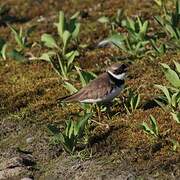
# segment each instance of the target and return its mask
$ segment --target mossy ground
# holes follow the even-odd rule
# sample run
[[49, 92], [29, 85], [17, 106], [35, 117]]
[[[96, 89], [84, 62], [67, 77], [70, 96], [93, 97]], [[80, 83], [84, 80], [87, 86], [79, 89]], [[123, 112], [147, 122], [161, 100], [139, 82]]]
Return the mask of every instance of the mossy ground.
[[[101, 120], [110, 124], [110, 131], [107, 131], [97, 126], [90, 134], [92, 141], [88, 147], [76, 153], [76, 156], [71, 157], [64, 153], [60, 145], [52, 145], [50, 142], [50, 135], [47, 129], [47, 124], [54, 124], [61, 128], [65, 125], [65, 121], [69, 113], [75, 113], [79, 110], [74, 103], [63, 108], [55, 101], [60, 97], [68, 93], [63, 87], [60, 79], [47, 62], [33, 61], [26, 63], [18, 63], [11, 59], [0, 62], [0, 161], [14, 156], [21, 151], [31, 152], [36, 159], [37, 165], [30, 174], [39, 179], [46, 179], [54, 177], [54, 179], [125, 179], [130, 176], [146, 179], [150, 178], [157, 179], [178, 179], [180, 176], [180, 160], [179, 151], [173, 151], [169, 138], [180, 142], [179, 126], [172, 118], [168, 112], [163, 111], [159, 106], [146, 106], [159, 92], [154, 88], [154, 84], [165, 84], [167, 83], [159, 66], [159, 62], [164, 62], [172, 65], [173, 60], [179, 61], [180, 57], [180, 52], [173, 51], [167, 53], [163, 56], [157, 58], [153, 61], [146, 57], [142, 59], [136, 59], [129, 71], [129, 79], [126, 81], [128, 86], [138, 90], [141, 95], [141, 107], [130, 115], [127, 115], [124, 108], [119, 103], [113, 107], [113, 112], [118, 114], [112, 117], [112, 120], [107, 120], [106, 116], [102, 115]], [[132, 1], [120, 0], [97, 1], [91, 0], [60, 1], [50, 0], [43, 1], [9, 0], [5, 2], [10, 8], [9, 15], [16, 18], [12, 24], [18, 27], [23, 26], [24, 29], [32, 25], [37, 25], [37, 29], [32, 35], [30, 41], [40, 41], [40, 36], [46, 32], [55, 34], [55, 29], [53, 24], [57, 19], [58, 10], [64, 9], [66, 15], [70, 15], [78, 10], [86, 14], [85, 18], [81, 18], [82, 25], [80, 38], [83, 43], [89, 46], [81, 52], [81, 55], [77, 61], [83, 69], [99, 73], [104, 69], [106, 63], [110, 61], [112, 62], [114, 57], [123, 55], [113, 48], [95, 49], [96, 43], [108, 35], [108, 29], [103, 25], [98, 23], [97, 19], [103, 15], [114, 15], [117, 9], [122, 7], [126, 9], [126, 14], [131, 16], [140, 15], [152, 21], [152, 13], [158, 13], [152, 2], [136, 0]], [[164, 134], [165, 138], [161, 140], [155, 140], [143, 132], [139, 127], [143, 121], [148, 121], [150, 113], [157, 118], [160, 133]], [[14, 44], [14, 40], [10, 34], [8, 27], [2, 25], [0, 28], [0, 35], [8, 39], [12, 47]], [[35, 56], [39, 56], [44, 49], [35, 48], [30, 50]], [[42, 21], [37, 21], [41, 15], [45, 19]], [[32, 143], [27, 143], [28, 137], [32, 138]], [[21, 19], [26, 19], [26, 21], [21, 22]], [[79, 82], [74, 82], [77, 87]], [[0, 4], [4, 3], [4, 1], [0, 1]]]

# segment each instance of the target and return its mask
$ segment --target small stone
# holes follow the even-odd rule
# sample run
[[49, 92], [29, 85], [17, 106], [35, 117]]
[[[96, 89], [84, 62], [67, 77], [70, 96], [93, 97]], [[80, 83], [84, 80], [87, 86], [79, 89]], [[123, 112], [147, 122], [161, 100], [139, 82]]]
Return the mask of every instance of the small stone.
[[25, 178], [21, 178], [21, 180], [34, 180], [32, 178], [28, 177], [23, 177]]
[[33, 142], [33, 138], [31, 137], [30, 137], [26, 139], [26, 143], [29, 144]]

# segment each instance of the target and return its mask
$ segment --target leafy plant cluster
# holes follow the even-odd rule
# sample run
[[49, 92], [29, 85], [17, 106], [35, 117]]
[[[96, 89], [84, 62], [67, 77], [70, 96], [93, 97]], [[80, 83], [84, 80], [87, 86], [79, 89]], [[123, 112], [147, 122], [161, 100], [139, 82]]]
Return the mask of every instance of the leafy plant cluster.
[[[99, 43], [99, 46], [103, 46], [110, 43], [114, 45], [124, 52], [128, 53], [131, 57], [141, 57], [145, 55], [145, 54], [149, 54], [152, 57], [162, 55], [165, 53], [168, 48], [179, 48], [180, 40], [180, 23], [179, 25], [180, 19], [180, 2], [177, 0], [175, 2], [176, 10], [174, 11], [168, 11], [165, 5], [165, 2], [161, 0], [162, 1], [155, 1], [156, 3], [160, 8], [160, 10], [163, 9], [164, 13], [163, 15], [154, 17], [155, 21], [160, 25], [162, 32], [166, 34], [166, 42], [161, 42], [160, 39], [160, 33], [153, 33], [153, 35], [148, 35], [149, 29], [149, 24], [148, 20], [142, 20], [139, 16], [135, 19], [128, 17], [124, 19], [122, 19], [120, 23], [118, 23], [119, 27], [123, 28], [126, 33], [122, 33], [116, 32], [114, 28], [109, 37]], [[100, 22], [107, 23], [108, 18], [103, 17], [99, 19]]]
[[[79, 53], [77, 49], [79, 30], [80, 32], [80, 24], [77, 20], [79, 13], [79, 12], [75, 13], [70, 19], [67, 19], [62, 11], [60, 11], [59, 14], [59, 21], [53, 24], [57, 27], [57, 37], [50, 34], [44, 33], [41, 37], [41, 41], [46, 48], [47, 48], [47, 52], [41, 53], [43, 54], [39, 57], [35, 57], [32, 53], [28, 52], [30, 48], [32, 48], [35, 44], [29, 42], [29, 38], [32, 32], [35, 30], [36, 26], [33, 26], [24, 31], [22, 27], [21, 26], [19, 30], [12, 26], [8, 24], [7, 25], [10, 29], [13, 35], [16, 44], [9, 48], [7, 53], [7, 48], [8, 44], [5, 40], [1, 38], [0, 41], [0, 55], [4, 60], [8, 57], [9, 57], [15, 60], [22, 62], [29, 59], [27, 58], [30, 54], [32, 60], [43, 60], [47, 61], [52, 64], [52, 66], [57, 73], [65, 80], [67, 80], [70, 72], [71, 72], [74, 66], [74, 61], [77, 56], [79, 56]], [[76, 49], [72, 49], [72, 45], [76, 45]]]
[[44, 44], [49, 50], [48, 52], [42, 54], [41, 58], [39, 59], [45, 60], [51, 63], [56, 72], [62, 77], [67, 80], [69, 72], [71, 72], [74, 66], [73, 63], [75, 59], [75, 57], [79, 56], [79, 52], [76, 50], [68, 50], [68, 49], [73, 42], [78, 42], [78, 37], [80, 29], [80, 23], [76, 21], [79, 14], [78, 12], [72, 16], [69, 20], [67, 19], [62, 11], [60, 11], [59, 14], [59, 20], [55, 25], [57, 28], [58, 33], [58, 37], [57, 41], [51, 34], [46, 33], [41, 36], [41, 40]]
[[139, 94], [133, 90], [131, 89], [127, 89], [127, 98], [125, 102], [124, 101], [124, 106], [127, 112], [128, 115], [129, 113], [129, 115], [135, 111], [140, 105], [140, 94]]
[[155, 138], [159, 137], [159, 130], [158, 126], [157, 121], [151, 114], [149, 119], [150, 121], [150, 126], [145, 122], [142, 123], [141, 126], [144, 132], [145, 132], [150, 135], [154, 136]]
[[[170, 112], [170, 113], [175, 121], [179, 124], [180, 122], [180, 65], [179, 63], [174, 61], [175, 70], [174, 71], [171, 67], [164, 63], [161, 63], [161, 66], [165, 76], [168, 81], [170, 85], [171, 86], [155, 85], [156, 89], [157, 87], [162, 93], [163, 94], [156, 99], [155, 98], [156, 103], [165, 110]], [[158, 124], [156, 119], [151, 115], [150, 114], [150, 118], [149, 118], [151, 127], [145, 122], [142, 123], [141, 126], [144, 132], [152, 136], [157, 139], [164, 137], [160, 135], [159, 130]], [[178, 147], [179, 149], [179, 142], [175, 140], [171, 139], [167, 139], [172, 143], [173, 147], [173, 149], [175, 152]]]
[[[155, 85], [156, 89], [157, 88], [163, 93], [162, 96], [161, 96], [155, 100], [162, 108], [166, 110], [170, 110], [174, 120], [178, 123], [180, 123], [180, 85], [180, 65], [179, 63], [174, 61], [175, 69], [176, 70], [171, 69], [167, 64], [162, 63], [161, 65], [165, 76], [170, 85], [171, 86]], [[165, 106], [166, 105], [168, 106]]]
[[170, 12], [168, 12], [165, 1], [163, 0], [155, 0], [156, 3], [160, 8], [163, 13], [163, 15], [161, 16], [155, 16], [156, 21], [157, 21], [163, 30], [165, 30], [165, 32], [171, 41], [172, 39], [174, 43], [175, 43], [178, 48], [180, 47], [180, 14], [180, 4], [179, 0], [177, 0], [175, 1], [175, 5], [176, 7], [174, 11]]
[[[64, 131], [62, 132], [58, 131], [60, 130], [55, 127], [56, 126], [49, 125], [48, 128], [50, 131], [52, 135], [52, 143], [55, 144], [62, 144], [64, 150], [68, 153], [73, 154], [77, 145], [83, 138], [85, 133], [86, 125], [88, 124], [88, 120], [91, 118], [92, 114], [93, 113], [86, 113], [76, 121], [73, 121], [71, 117], [67, 122], [66, 120], [66, 126]], [[88, 139], [88, 137], [85, 138], [85, 143], [87, 143]]]

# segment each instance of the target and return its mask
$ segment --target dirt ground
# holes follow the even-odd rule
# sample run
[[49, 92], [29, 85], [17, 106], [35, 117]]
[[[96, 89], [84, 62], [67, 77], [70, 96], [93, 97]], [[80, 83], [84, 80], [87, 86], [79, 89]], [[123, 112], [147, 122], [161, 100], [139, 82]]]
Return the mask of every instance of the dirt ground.
[[[180, 142], [180, 136], [179, 125], [172, 118], [169, 112], [166, 112], [158, 106], [151, 103], [152, 101], [159, 93], [153, 84], [167, 84], [166, 80], [158, 63], [163, 62], [172, 65], [174, 60], [180, 62], [180, 51], [168, 51], [165, 55], [158, 57], [152, 61], [146, 56], [140, 59], [137, 58], [130, 68], [126, 85], [134, 89], [137, 89], [141, 96], [141, 107], [130, 115], [127, 114], [121, 103], [115, 103], [113, 109], [114, 115], [111, 120], [108, 120], [106, 114], [102, 114], [102, 122], [107, 122], [110, 126], [109, 131], [97, 125], [90, 132], [90, 143], [86, 146], [76, 151], [74, 157], [63, 152], [61, 145], [55, 145], [51, 143], [51, 135], [48, 130], [48, 124], [52, 124], [61, 128], [65, 126], [65, 122], [70, 112], [72, 115], [79, 111], [76, 104], [70, 104], [63, 108], [55, 101], [69, 92], [63, 87], [62, 82], [58, 76], [47, 62], [35, 61], [20, 63], [12, 59], [0, 60], [0, 172], [2, 172], [1, 164], [15, 157], [20, 157], [29, 155], [33, 160], [25, 164], [14, 166], [10, 166], [11, 171], [15, 167], [22, 167], [21, 172], [13, 175], [8, 179], [20, 179], [24, 177], [29, 177], [32, 179], [51, 179], [69, 180], [73, 179], [82, 180], [90, 179], [107, 180], [161, 179], [173, 180], [180, 179], [180, 156], [179, 149], [173, 152], [173, 145], [170, 139]], [[155, 30], [157, 30], [152, 21], [154, 15], [158, 14], [157, 9], [152, 1], [138, 0], [71, 0], [64, 1], [54, 0], [0, 0], [0, 5], [7, 4], [9, 10], [7, 19], [0, 18], [0, 36], [8, 40], [11, 48], [15, 43], [9, 28], [2, 22], [6, 21], [12, 25], [19, 27], [27, 28], [32, 25], [38, 25], [35, 31], [32, 35], [30, 41], [35, 42], [40, 42], [40, 36], [44, 33], [57, 33], [53, 24], [57, 19], [59, 10], [63, 10], [68, 17], [77, 11], [81, 11], [81, 16], [80, 20], [82, 24], [80, 35], [80, 39], [84, 44], [88, 44], [88, 47], [82, 50], [76, 63], [80, 65], [84, 70], [90, 70], [98, 74], [104, 70], [108, 62], [113, 63], [115, 57], [121, 57], [125, 55], [113, 48], [96, 48], [97, 43], [104, 38], [108, 36], [109, 30], [102, 24], [98, 23], [97, 19], [103, 15], [110, 16], [114, 15], [118, 8], [124, 8], [126, 15], [133, 17], [139, 15], [149, 20]], [[148, 122], [150, 113], [157, 119], [160, 131], [164, 138], [156, 140], [144, 133], [140, 128], [140, 124], [144, 121]], [[36, 48], [28, 50], [38, 57], [43, 51], [43, 49]], [[78, 87], [78, 80], [73, 83]]]

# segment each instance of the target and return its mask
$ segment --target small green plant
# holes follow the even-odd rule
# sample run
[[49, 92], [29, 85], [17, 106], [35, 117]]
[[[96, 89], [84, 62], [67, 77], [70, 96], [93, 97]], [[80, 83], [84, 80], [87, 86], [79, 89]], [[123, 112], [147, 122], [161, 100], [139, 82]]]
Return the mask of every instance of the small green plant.
[[139, 57], [143, 56], [146, 50], [146, 45], [149, 43], [147, 35], [148, 29], [148, 21], [142, 21], [138, 16], [136, 20], [130, 18], [126, 18], [128, 19], [122, 21], [122, 25], [128, 33], [126, 36], [126, 34], [114, 33], [104, 40], [99, 43], [99, 46], [103, 46], [107, 44], [111, 43], [123, 51], [129, 54], [134, 57]]
[[150, 135], [151, 135], [156, 138], [159, 137], [159, 130], [157, 122], [155, 118], [154, 118], [151, 114], [149, 119], [150, 121], [150, 125], [152, 126], [150, 126], [145, 122], [142, 123], [141, 126], [144, 132]]
[[121, 22], [124, 15], [124, 13], [123, 9], [118, 9], [116, 15], [112, 17], [103, 16], [98, 19], [98, 22], [102, 23], [106, 25], [107, 26], [105, 27], [110, 26], [110, 28], [112, 32], [115, 31], [116, 28], [120, 26], [121, 26]]
[[180, 70], [180, 64], [176, 62], [174, 62], [174, 63], [176, 67], [176, 71], [172, 70], [167, 64], [162, 63], [161, 65], [166, 78], [172, 86], [168, 88], [168, 87], [160, 85], [155, 85], [155, 87], [156, 87], [162, 91], [164, 95], [160, 97], [160, 100], [162, 101], [156, 100], [156, 102], [162, 107], [163, 107], [163, 103], [168, 104], [169, 108], [171, 108], [172, 111], [176, 111], [176, 109], [180, 107], [180, 76], [179, 78]]
[[70, 41], [73, 40], [78, 41], [78, 37], [80, 29], [80, 24], [77, 20], [78, 16], [79, 16], [79, 12], [77, 12], [72, 16], [71, 17], [68, 22], [67, 18], [65, 17], [63, 11], [60, 11], [59, 14], [59, 22], [55, 23], [56, 28], [57, 26], [58, 32], [58, 33], [63, 42], [63, 55], [64, 55], [68, 52], [66, 52]]
[[4, 60], [6, 60], [6, 52], [7, 44], [5, 40], [1, 38], [0, 39], [0, 57]]
[[28, 29], [25, 31], [24, 32], [22, 26], [19, 30], [12, 26], [8, 24], [9, 27], [11, 31], [14, 36], [15, 41], [17, 45], [17, 47], [13, 48], [14, 49], [7, 54], [12, 58], [16, 60], [25, 60], [25, 49], [27, 48], [31, 48], [32, 45], [33, 44], [28, 42], [28, 39], [32, 32], [35, 30], [36, 26], [33, 26]]
[[156, 41], [152, 39], [151, 38], [150, 42], [153, 49], [153, 51], [151, 52], [153, 56], [156, 56], [154, 57], [159, 56], [160, 56], [166, 53], [167, 48], [166, 44], [163, 43], [159, 45], [157, 43], [157, 41]]
[[180, 112], [171, 112], [171, 114], [174, 120], [179, 124], [180, 124]]
[[73, 121], [72, 118], [68, 118], [70, 119], [66, 122], [66, 127], [64, 131], [65, 132], [58, 132], [60, 131], [56, 129], [58, 128], [54, 128], [54, 126], [49, 125], [48, 128], [53, 135], [54, 136], [53, 139], [54, 144], [60, 144], [62, 145], [64, 150], [68, 153], [73, 154], [75, 150], [76, 146], [82, 138], [83, 138], [85, 129], [89, 119], [90, 119], [92, 115], [91, 113], [87, 113], [77, 121]]
[[146, 21], [142, 21], [138, 16], [136, 20], [130, 19], [132, 18], [127, 17], [127, 19], [123, 21], [122, 22], [123, 27], [125, 27], [128, 31], [129, 38], [133, 40], [132, 41], [138, 42], [140, 41], [142, 42], [147, 40], [147, 36], [149, 24], [147, 20]]
[[[40, 58], [39, 59], [45, 60], [51, 63], [56, 72], [64, 79], [67, 80], [68, 78], [68, 74], [72, 69], [74, 65], [73, 64], [73, 63], [75, 59], [79, 54], [80, 53], [76, 50], [68, 50], [68, 49], [73, 42], [78, 42], [78, 38], [80, 27], [80, 23], [77, 22], [77, 18], [79, 14], [79, 13], [74, 14], [70, 19], [69, 21], [65, 18], [64, 14], [61, 10], [59, 13], [59, 22], [55, 23], [56, 28], [57, 26], [58, 36], [59, 36], [57, 40], [50, 34], [45, 33], [41, 36], [41, 40], [48, 49], [51, 49], [47, 52], [42, 54]], [[51, 57], [54, 56], [53, 58]]]
[[72, 51], [68, 53], [64, 56], [61, 54], [54, 54], [54, 56], [52, 52], [52, 56], [48, 57], [49, 58], [49, 62], [51, 63], [53, 68], [58, 75], [63, 77], [64, 80], [68, 80], [68, 76], [72, 69], [74, 65], [73, 62], [75, 59], [75, 57], [79, 55], [79, 52], [77, 51]]
[[[168, 12], [166, 8], [165, 9], [165, 5], [163, 5], [164, 9], [164, 13], [165, 12], [163, 17], [159, 16], [155, 16], [155, 19], [160, 25], [166, 33], [179, 49], [180, 47], [180, 22], [179, 24], [180, 20], [180, 2], [179, 0], [175, 0], [175, 4], [176, 8], [175, 11], [171, 12]], [[164, 0], [162, 4], [165, 4], [165, 2]]]
[[155, 100], [159, 106], [160, 105], [164, 110], [164, 105], [167, 104], [170, 110], [171, 109], [173, 111], [175, 111], [179, 106], [180, 108], [180, 91], [175, 91], [171, 89], [166, 87], [166, 86], [159, 85], [155, 85], [156, 88], [160, 89], [163, 93], [163, 95], [159, 97], [159, 98]]
[[139, 106], [140, 102], [140, 95], [134, 91], [130, 89], [129, 91], [128, 89], [128, 95], [127, 99], [124, 104], [126, 110], [128, 114], [130, 114], [134, 112]]
[[178, 62], [174, 61], [174, 63], [176, 70], [171, 69], [167, 64], [163, 63], [161, 63], [162, 68], [165, 76], [168, 81], [171, 85], [173, 87], [177, 89], [180, 89], [180, 64]]
[[165, 76], [168, 81], [169, 82], [171, 86], [170, 87], [159, 85], [155, 85], [156, 88], [160, 89], [163, 93], [163, 95], [159, 97], [159, 98], [155, 100], [162, 108], [164, 108], [164, 104], [167, 104], [169, 108], [172, 112], [173, 119], [175, 119], [178, 123], [178, 118], [179, 116], [177, 112], [176, 112], [180, 107], [180, 64], [176, 62], [174, 62], [175, 67], [176, 70], [171, 69], [167, 64], [161, 63], [162, 68]]

